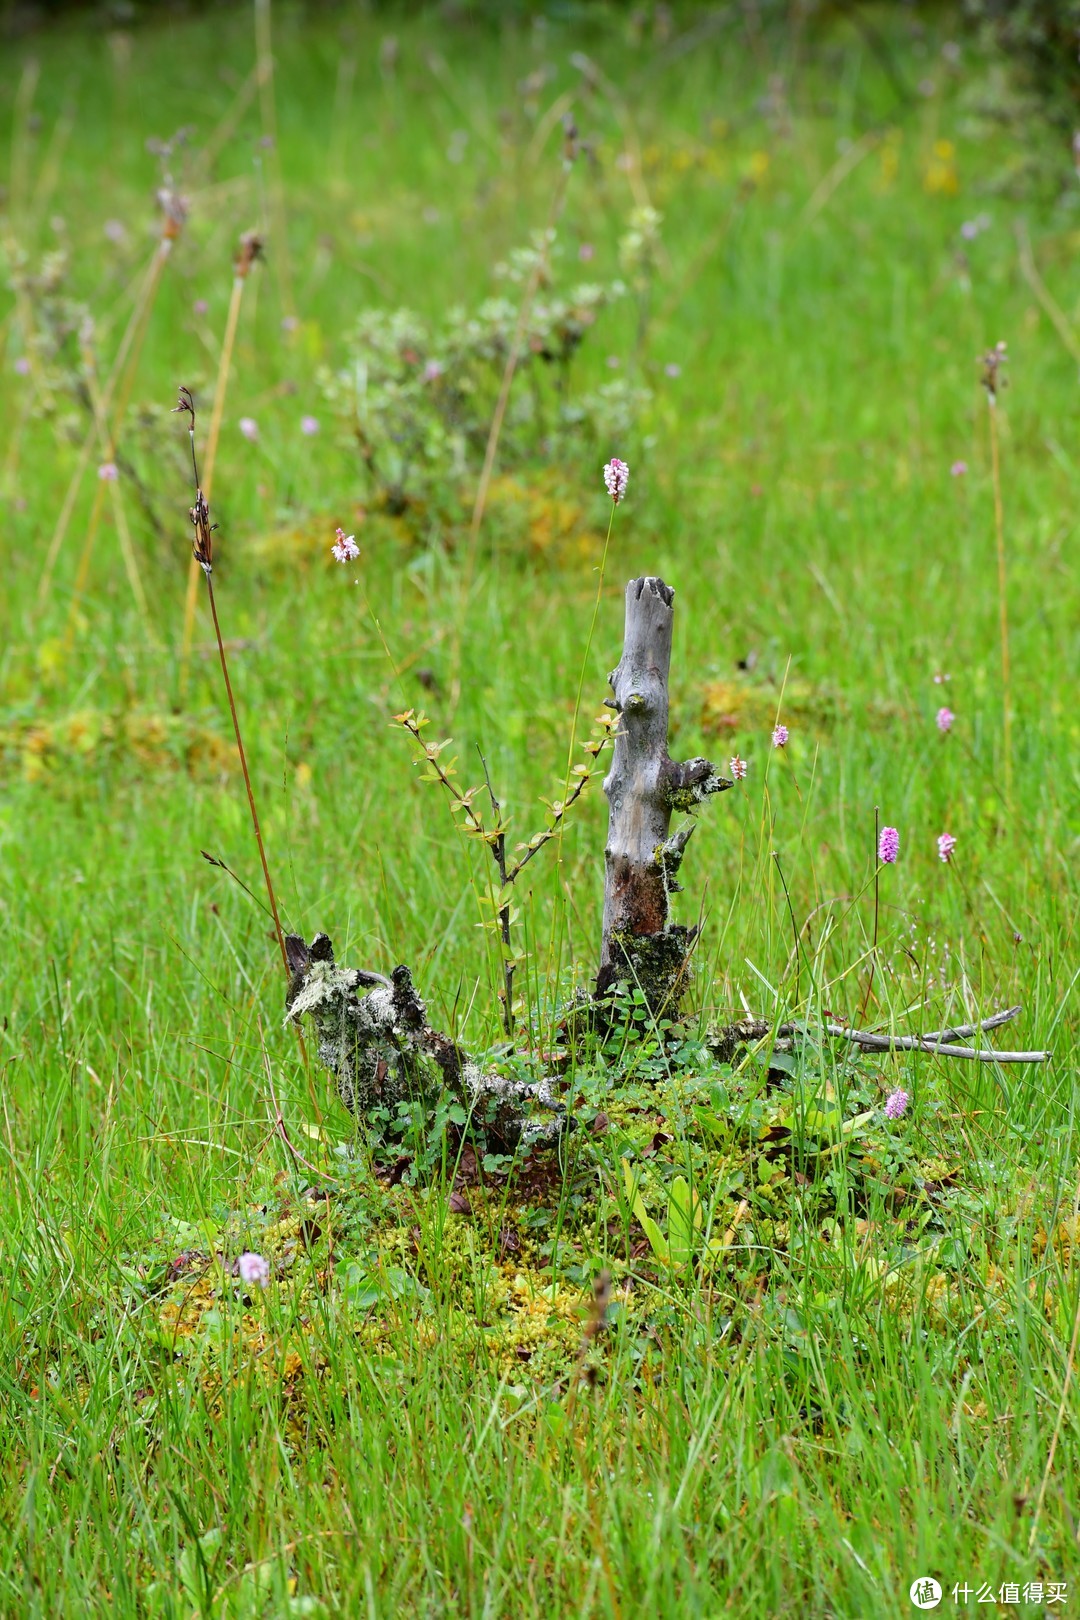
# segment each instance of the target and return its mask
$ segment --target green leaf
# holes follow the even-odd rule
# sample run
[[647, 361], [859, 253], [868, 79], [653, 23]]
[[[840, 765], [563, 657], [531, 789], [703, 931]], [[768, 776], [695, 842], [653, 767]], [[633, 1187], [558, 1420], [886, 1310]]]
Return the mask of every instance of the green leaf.
[[669, 1197], [668, 1220], [670, 1254], [673, 1265], [686, 1268], [693, 1262], [695, 1229], [700, 1221], [700, 1205], [685, 1179], [680, 1176], [673, 1182]]
[[628, 1161], [623, 1159], [623, 1168], [628, 1200], [636, 1218], [643, 1229], [656, 1257], [664, 1264], [670, 1264], [670, 1253], [668, 1243], [656, 1221], [648, 1214], [638, 1188], [637, 1179]]

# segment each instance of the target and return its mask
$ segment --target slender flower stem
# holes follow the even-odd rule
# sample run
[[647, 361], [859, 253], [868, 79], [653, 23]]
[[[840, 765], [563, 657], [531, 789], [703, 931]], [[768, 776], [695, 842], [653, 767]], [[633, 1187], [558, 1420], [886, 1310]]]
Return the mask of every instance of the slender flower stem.
[[603, 592], [607, 561], [612, 533], [615, 507], [613, 502], [609, 516], [609, 521], [602, 554], [597, 587], [590, 627], [581, 666], [575, 700], [564, 788], [564, 799], [569, 789], [574, 753], [576, 748], [577, 728], [580, 715], [581, 700]]
[[[221, 349], [205, 457], [205, 494], [208, 501], [211, 497], [221, 423], [243, 292], [248, 272], [238, 264], [234, 278], [224, 337]], [[198, 577], [201, 570], [196, 559], [192, 556], [188, 576], [179, 671], [179, 700], [181, 705], [186, 701], [197, 596]]]
[[874, 917], [870, 972], [858, 1020], [861, 1025], [868, 1006], [875, 975], [877, 956], [879, 924], [879, 882], [881, 867], [881, 861], [879, 857], [880, 840], [879, 817], [879, 807], [875, 805], [875, 829], [874, 850], [875, 868], [873, 880], [874, 890]]
[[1003, 695], [1004, 794], [1007, 815], [1012, 812], [1012, 741], [1011, 676], [1007, 603], [1007, 572], [1000, 470], [999, 441], [995, 398], [991, 395], [988, 400], [998, 579], [999, 605], [999, 625]]
[[[601, 602], [616, 504], [613, 500], [602, 554], [597, 589], [589, 631], [578, 680], [568, 752], [563, 795], [564, 805], [568, 794], [575, 750], [582, 695]], [[558, 908], [553, 908], [548, 950], [548, 962], [556, 963], [556, 933], [559, 917]], [[561, 869], [564, 822], [561, 818], [558, 824], [555, 858], [557, 870]]]
[[196, 497], [191, 516], [195, 532], [194, 555], [205, 576], [214, 629], [235, 739], [248, 799], [250, 813], [281, 958], [287, 977], [290, 971], [276, 899], [267, 859], [237, 711], [217, 609], [212, 580], [213, 548], [213, 526], [210, 521], [209, 507], [199, 480], [195, 444], [195, 406], [189, 390], [181, 387], [176, 411], [188, 415], [192, 463]]
[[290, 972], [276, 899], [268, 864], [254, 795], [247, 762], [216, 605], [211, 573], [207, 570], [205, 574], [209, 601], [238, 753], [246, 789], [253, 828], [258, 848], [263, 874], [281, 957], [287, 976]]

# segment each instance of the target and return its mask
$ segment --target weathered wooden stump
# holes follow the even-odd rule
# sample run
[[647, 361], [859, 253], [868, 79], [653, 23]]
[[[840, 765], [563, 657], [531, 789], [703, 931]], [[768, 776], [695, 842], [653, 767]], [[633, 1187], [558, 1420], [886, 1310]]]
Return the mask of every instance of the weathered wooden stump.
[[716, 773], [710, 761], [700, 757], [678, 764], [668, 757], [669, 678], [674, 612], [674, 591], [659, 578], [644, 576], [627, 584], [624, 644], [621, 660], [609, 679], [615, 697], [607, 702], [621, 715], [611, 767], [603, 788], [609, 802], [601, 963], [596, 983], [597, 996], [606, 996], [620, 981], [642, 990], [651, 1014], [674, 1013], [687, 984], [689, 953], [697, 930], [670, 923], [670, 895], [678, 890], [676, 875], [695, 824], [691, 820], [671, 835], [672, 812], [693, 812], [711, 795], [734, 785]]

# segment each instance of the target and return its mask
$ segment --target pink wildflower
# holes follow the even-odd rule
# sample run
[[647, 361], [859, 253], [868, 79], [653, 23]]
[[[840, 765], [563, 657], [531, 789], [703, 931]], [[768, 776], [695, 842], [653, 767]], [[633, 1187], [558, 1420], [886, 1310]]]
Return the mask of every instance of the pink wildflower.
[[315, 436], [319, 431], [320, 425], [318, 419], [309, 414], [302, 416], [300, 425], [302, 434], [306, 436]]
[[603, 475], [606, 488], [616, 506], [624, 498], [628, 480], [628, 465], [617, 457], [613, 457], [603, 469]]
[[775, 748], [782, 748], [787, 745], [789, 738], [789, 730], [787, 726], [781, 723], [775, 725], [772, 734], [772, 746]]
[[332, 554], [337, 561], [343, 564], [358, 557], [361, 551], [352, 535], [346, 536], [340, 526], [336, 531], [336, 543], [331, 547]]
[[259, 436], [259, 432], [257, 422], [253, 418], [244, 416], [240, 419], [238, 424], [240, 432], [248, 441], [253, 443], [257, 441]]
[[948, 706], [943, 706], [937, 711], [936, 718], [936, 723], [940, 732], [947, 734], [952, 728], [955, 718], [953, 711]]
[[595, 257], [595, 247], [590, 243], [584, 242], [579, 245], [578, 254], [580, 262], [589, 262]]
[[950, 473], [952, 477], [957, 478], [966, 475], [968, 470], [967, 463], [962, 460], [957, 460], [950, 466]]
[[244, 1252], [237, 1261], [237, 1272], [242, 1282], [248, 1285], [256, 1284], [265, 1288], [269, 1282], [270, 1268], [268, 1261], [259, 1254], [252, 1252]]
[[669, 362], [664, 366], [665, 374], [670, 378], [678, 378], [681, 374], [682, 367], [677, 362]]
[[887, 826], [881, 829], [878, 847], [878, 859], [884, 864], [892, 864], [897, 861], [899, 849], [899, 834], [897, 828]]
[[955, 836], [947, 832], [940, 834], [937, 840], [938, 856], [942, 862], [948, 863], [956, 846], [957, 840]]
[[20, 355], [14, 362], [14, 369], [17, 374], [21, 376], [25, 376], [29, 374], [31, 370], [31, 366], [29, 358], [24, 355]]
[[299, 323], [298, 318], [294, 315], [285, 315], [281, 321], [281, 330], [287, 333], [291, 333], [298, 329]]
[[208, 312], [209, 306], [208, 301], [204, 298], [199, 298], [194, 301], [193, 308], [194, 313], [199, 316], [203, 316]]
[[101, 481], [117, 481], [119, 474], [118, 468], [115, 462], [110, 461], [100, 465], [98, 469], [98, 476]]
[[948, 682], [951, 678], [950, 674], [939, 671], [934, 674], [933, 678], [934, 684], [942, 685]]
[[748, 763], [738, 755], [731, 757], [729, 764], [729, 768], [731, 776], [734, 781], [740, 781], [746, 778], [748, 770]]
[[444, 369], [443, 365], [437, 360], [430, 360], [425, 364], [423, 375], [424, 381], [431, 382], [435, 381], [443, 375]]
[[907, 1110], [910, 1100], [909, 1094], [900, 1087], [889, 1094], [884, 1107], [885, 1116], [890, 1119], [900, 1119]]

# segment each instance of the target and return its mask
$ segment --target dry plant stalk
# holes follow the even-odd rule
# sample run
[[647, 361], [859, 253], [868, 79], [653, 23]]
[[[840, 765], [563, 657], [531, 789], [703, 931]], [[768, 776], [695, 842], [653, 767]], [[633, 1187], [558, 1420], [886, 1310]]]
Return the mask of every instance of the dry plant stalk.
[[286, 977], [291, 973], [275, 895], [268, 864], [233, 692], [224, 642], [221, 633], [212, 581], [213, 547], [213, 530], [208, 503], [200, 485], [195, 448], [195, 408], [191, 392], [182, 386], [179, 391], [179, 403], [173, 410], [188, 415], [193, 474], [196, 496], [190, 515], [194, 529], [193, 556], [204, 574], [227, 698], [253, 826], [278, 945]]
[[287, 318], [292, 319], [294, 315], [291, 275], [288, 258], [285, 199], [277, 136], [274, 73], [271, 34], [271, 0], [255, 0], [254, 10], [258, 84], [264, 146], [268, 154], [270, 173], [269, 191], [274, 243], [274, 260], [277, 272], [282, 306]]
[[[160, 196], [164, 216], [162, 230], [108, 379], [101, 396], [101, 413], [106, 422], [110, 421], [108, 461], [113, 459], [111, 450], [119, 433], [130, 397], [149, 321], [163, 272], [187, 216], [184, 198], [165, 189]], [[64, 543], [77, 498], [99, 428], [96, 419], [88, 429], [47, 552], [38, 589], [38, 607], [42, 606], [48, 595], [56, 562]], [[96, 500], [78, 568], [83, 582], [88, 573], [100, 516], [101, 502]], [[118, 402], [113, 412], [113, 395], [118, 392]]]
[[455, 707], [460, 689], [459, 675], [461, 632], [475, 571], [479, 537], [506, 412], [528, 320], [539, 287], [547, 268], [549, 248], [566, 200], [569, 181], [577, 151], [578, 131], [568, 112], [564, 118], [563, 160], [537, 255], [524, 290], [501, 381], [500, 389], [489, 430], [483, 465], [478, 483], [470, 525], [467, 556], [455, 637], [452, 653], [451, 704]]
[[999, 604], [999, 627], [1003, 696], [1004, 796], [1007, 816], [1012, 814], [1012, 729], [1011, 676], [1007, 603], [1007, 562], [1005, 549], [997, 409], [997, 397], [1003, 379], [1001, 373], [1007, 358], [1006, 343], [1000, 342], [980, 358], [983, 369], [982, 384], [986, 392], [988, 409], [996, 542]]
[[[262, 251], [262, 241], [256, 232], [246, 232], [240, 239], [240, 246], [234, 262], [234, 276], [225, 332], [221, 349], [204, 464], [205, 479], [204, 492], [207, 504], [211, 499], [221, 425], [243, 293], [251, 269]], [[193, 555], [189, 567], [185, 604], [179, 675], [179, 700], [182, 705], [186, 701], [200, 568], [197, 558]]]
[[449, 796], [452, 812], [463, 812], [463, 831], [484, 843], [492, 853], [500, 882], [498, 897], [489, 897], [496, 910], [503, 969], [503, 1025], [508, 1038], [513, 1035], [513, 986], [518, 959], [511, 950], [512, 889], [523, 870], [543, 846], [562, 833], [565, 818], [588, 786], [597, 761], [615, 731], [616, 721], [610, 716], [597, 716], [595, 737], [583, 745], [591, 763], [581, 764], [567, 772], [567, 785], [562, 799], [546, 803], [548, 811], [548, 825], [513, 851], [520, 857], [512, 863], [508, 860], [506, 838], [509, 825], [502, 819], [502, 807], [494, 792], [486, 759], [478, 748], [485, 784], [495, 823], [489, 828], [474, 804], [481, 790], [478, 786], [462, 790], [455, 780], [457, 770], [453, 759], [444, 765], [439, 757], [450, 742], [428, 743], [422, 734], [429, 722], [426, 716], [411, 709], [395, 716], [393, 720], [419, 744], [429, 773], [427, 779], [439, 783]]

